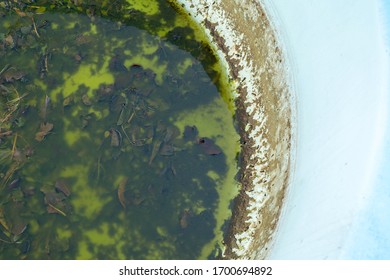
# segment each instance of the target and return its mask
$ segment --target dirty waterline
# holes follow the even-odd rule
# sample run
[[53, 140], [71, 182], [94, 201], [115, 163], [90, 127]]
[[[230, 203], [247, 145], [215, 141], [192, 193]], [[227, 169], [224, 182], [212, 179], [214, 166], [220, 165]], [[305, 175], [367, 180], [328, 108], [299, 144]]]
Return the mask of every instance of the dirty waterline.
[[278, 35], [272, 25], [260, 1], [208, 0], [195, 0], [187, 1], [177, 0], [187, 12], [199, 23], [206, 28], [208, 35], [221, 59], [229, 71], [229, 79], [235, 82], [237, 90], [237, 117], [240, 127], [242, 150], [242, 162], [240, 179], [242, 186], [240, 193], [235, 202], [233, 216], [229, 231], [225, 239], [226, 247], [225, 258], [265, 258], [272, 243], [272, 239], [276, 229], [285, 194], [290, 178], [293, 143], [293, 121], [294, 109], [289, 78], [286, 70], [288, 65], [282, 52], [282, 48], [279, 44]]

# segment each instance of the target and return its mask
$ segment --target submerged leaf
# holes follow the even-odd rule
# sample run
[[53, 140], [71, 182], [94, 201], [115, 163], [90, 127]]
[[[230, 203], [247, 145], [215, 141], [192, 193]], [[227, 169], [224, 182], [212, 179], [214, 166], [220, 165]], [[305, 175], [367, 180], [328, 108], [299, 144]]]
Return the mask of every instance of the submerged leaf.
[[53, 191], [51, 191], [46, 193], [45, 194], [45, 199], [44, 199], [46, 204], [51, 205], [49, 204], [53, 205], [57, 204], [64, 200], [66, 198], [64, 194], [60, 193], [57, 193]]
[[59, 214], [65, 216], [67, 216], [65, 212], [61, 209], [65, 209], [69, 208], [65, 201], [66, 197], [63, 193], [57, 193], [53, 191], [50, 191], [45, 193], [45, 197], [44, 199], [45, 203], [47, 206], [47, 212], [51, 214]]
[[16, 68], [11, 67], [2, 74], [2, 80], [3, 78], [5, 82], [10, 83], [23, 79], [25, 77], [25, 73], [16, 69]]
[[149, 165], [151, 165], [154, 159], [158, 153], [163, 142], [162, 140], [158, 139], [153, 143], [151, 155], [149, 161]]
[[16, 236], [20, 236], [26, 229], [28, 224], [23, 221], [18, 221], [13, 224], [11, 229], [11, 233]]
[[111, 146], [114, 147], [119, 147], [121, 145], [122, 139], [121, 133], [118, 130], [114, 129], [110, 129], [109, 131], [111, 135]]
[[53, 205], [52, 204], [48, 204], [47, 208], [47, 212], [50, 214], [59, 214], [65, 216], [67, 216], [65, 212]]
[[60, 179], [56, 181], [55, 185], [55, 189], [59, 192], [63, 193], [65, 196], [69, 196], [71, 192], [70, 191], [65, 181]]
[[129, 112], [127, 108], [125, 107], [124, 106], [120, 113], [117, 123], [118, 126], [120, 126], [125, 122], [128, 120], [128, 116]]
[[54, 125], [51, 123], [41, 123], [40, 127], [40, 131], [36, 133], [35, 138], [35, 140], [39, 141], [39, 142], [43, 140], [48, 133], [53, 129]]
[[21, 180], [19, 176], [18, 178], [14, 179], [7, 187], [8, 190], [12, 190], [18, 188], [20, 186], [20, 182]]
[[89, 96], [86, 94], [85, 93], [82, 97], [82, 101], [85, 106], [90, 106], [92, 105], [92, 101], [91, 103]]
[[191, 211], [186, 209], [187, 210], [185, 210], [180, 214], [179, 219], [179, 224], [182, 229], [184, 229], [188, 227], [189, 221], [192, 215]]
[[127, 204], [125, 196], [126, 186], [126, 185], [128, 181], [128, 177], [124, 177], [120, 182], [119, 185], [118, 190], [117, 192], [119, 201], [124, 209], [126, 208], [126, 204]]
[[222, 150], [215, 144], [214, 144], [213, 140], [210, 139], [206, 137], [202, 137], [204, 138], [200, 138], [197, 143], [199, 144], [204, 152], [209, 155], [217, 155], [222, 153]]

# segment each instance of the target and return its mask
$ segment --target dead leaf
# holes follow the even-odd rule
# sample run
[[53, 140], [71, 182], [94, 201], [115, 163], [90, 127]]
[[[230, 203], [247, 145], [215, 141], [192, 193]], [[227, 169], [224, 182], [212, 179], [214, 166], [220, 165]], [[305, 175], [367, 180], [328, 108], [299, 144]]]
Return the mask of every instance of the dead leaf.
[[222, 150], [215, 144], [214, 144], [213, 140], [210, 139], [206, 137], [205, 137], [198, 139], [198, 143], [202, 148], [203, 152], [209, 155], [217, 155], [222, 153]]
[[120, 202], [124, 209], [126, 208], [126, 199], [125, 197], [126, 185], [128, 181], [128, 177], [124, 177], [120, 182], [119, 185], [117, 193], [118, 193], [118, 198]]
[[55, 188], [58, 192], [62, 192], [65, 196], [69, 196], [71, 193], [65, 181], [60, 179], [58, 180], [57, 180], [55, 184]]
[[41, 123], [40, 127], [40, 131], [36, 133], [35, 138], [35, 140], [39, 141], [39, 142], [43, 140], [48, 133], [53, 129], [54, 125], [51, 123]]
[[122, 137], [119, 131], [115, 129], [111, 129], [109, 130], [111, 137], [111, 146], [114, 147], [119, 147], [121, 145], [122, 141]]
[[190, 210], [186, 209], [180, 214], [179, 219], [179, 224], [182, 229], [184, 229], [188, 227], [190, 218], [191, 218], [192, 214]]

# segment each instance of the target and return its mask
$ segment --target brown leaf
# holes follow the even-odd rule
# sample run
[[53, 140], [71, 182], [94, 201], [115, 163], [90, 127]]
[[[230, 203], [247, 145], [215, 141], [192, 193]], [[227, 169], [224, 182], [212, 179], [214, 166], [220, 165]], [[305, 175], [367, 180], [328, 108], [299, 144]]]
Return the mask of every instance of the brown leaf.
[[203, 152], [209, 155], [217, 155], [222, 153], [222, 151], [211, 139], [204, 137], [205, 138], [201, 138], [198, 140], [198, 144], [202, 147]]
[[82, 101], [85, 106], [90, 106], [92, 105], [92, 101], [91, 103], [89, 96], [86, 94], [85, 93], [82, 97]]
[[184, 229], [188, 227], [189, 221], [192, 215], [191, 211], [186, 209], [187, 210], [185, 210], [180, 214], [179, 219], [179, 224], [182, 229]]
[[120, 146], [122, 141], [122, 137], [119, 131], [115, 129], [111, 129], [109, 130], [111, 137], [111, 141], [110, 145], [113, 147], [118, 147]]
[[27, 223], [23, 221], [19, 221], [17, 222], [16, 222], [12, 225], [11, 232], [13, 235], [18, 236], [20, 235], [25, 231], [27, 227]]
[[65, 181], [60, 179], [58, 180], [57, 180], [55, 184], [55, 188], [58, 192], [62, 192], [65, 196], [69, 196], [71, 193]]
[[36, 133], [35, 138], [35, 140], [39, 141], [39, 142], [43, 140], [48, 133], [53, 129], [54, 125], [51, 123], [41, 123], [40, 127], [40, 131]]
[[157, 139], [153, 144], [152, 146], [152, 150], [151, 155], [149, 161], [149, 165], [151, 165], [154, 159], [158, 153], [163, 142], [161, 140]]
[[47, 208], [47, 212], [50, 214], [59, 214], [63, 216], [67, 216], [66, 213], [57, 207], [51, 204], [48, 204]]
[[9, 35], [5, 38], [5, 42], [9, 45], [13, 45], [14, 44], [14, 40], [12, 36], [10, 35]]
[[24, 12], [23, 12], [20, 10], [16, 8], [14, 8], [15, 12], [21, 17], [25, 17], [28, 15]]
[[37, 132], [35, 136], [35, 140], [39, 141], [40, 142], [43, 140], [46, 134], [43, 132]]
[[117, 193], [118, 193], [118, 197], [119, 201], [125, 210], [126, 206], [126, 199], [125, 197], [126, 185], [128, 181], [128, 177], [124, 177], [120, 182], [119, 185]]
[[51, 123], [41, 123], [40, 128], [41, 131], [47, 133], [51, 131], [53, 129], [54, 125]]

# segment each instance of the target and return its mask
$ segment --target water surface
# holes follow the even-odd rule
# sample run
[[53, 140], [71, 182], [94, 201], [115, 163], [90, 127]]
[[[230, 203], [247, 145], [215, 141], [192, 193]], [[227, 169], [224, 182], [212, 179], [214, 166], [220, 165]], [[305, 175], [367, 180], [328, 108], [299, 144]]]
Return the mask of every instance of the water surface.
[[238, 142], [227, 87], [215, 55], [186, 18], [164, 1], [150, 1], [149, 6], [140, 1], [116, 1], [116, 5], [105, 5], [105, 1], [95, 1], [94, 5], [61, 1], [40, 1], [36, 4], [24, 6], [2, 4], [0, 29], [1, 107], [0, 170], [0, 258], [5, 259], [184, 259], [213, 258], [218, 256], [224, 228], [230, 214], [229, 205], [236, 191], [235, 177]]

